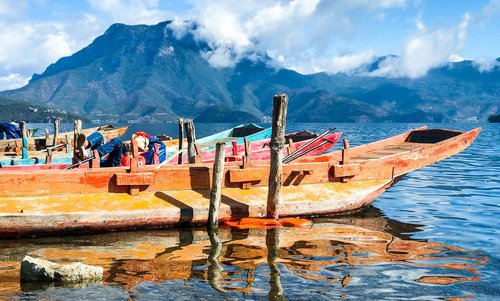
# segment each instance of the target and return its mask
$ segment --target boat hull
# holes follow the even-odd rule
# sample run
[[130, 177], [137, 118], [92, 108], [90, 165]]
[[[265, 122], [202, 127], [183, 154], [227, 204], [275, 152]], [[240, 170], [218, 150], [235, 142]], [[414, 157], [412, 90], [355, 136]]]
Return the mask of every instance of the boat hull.
[[[13, 197], [2, 198], [2, 205], [0, 209], [0, 232], [3, 238], [10, 238], [44, 234], [62, 233], [102, 232], [134, 229], [172, 227], [181, 225], [202, 224], [207, 223], [210, 198], [210, 190], [174, 190], [170, 191], [145, 192], [136, 197], [125, 193], [109, 194], [104, 193], [92, 194], [59, 195], [42, 197]], [[368, 180], [349, 183], [327, 183], [284, 186], [282, 190], [281, 216], [303, 216], [344, 213], [358, 209], [370, 204], [394, 183], [394, 180]], [[265, 217], [266, 211], [267, 187], [256, 187], [250, 190], [244, 190], [237, 188], [226, 188], [222, 190], [221, 206], [219, 210], [219, 221], [250, 216], [255, 217]]]
[[[63, 170], [0, 170], [0, 237], [13, 237], [42, 234], [91, 231], [96, 232], [207, 223], [210, 193], [214, 176], [213, 164], [200, 163], [169, 166], [141, 166]], [[353, 211], [368, 205], [407, 173], [458, 153], [471, 144], [480, 132], [479, 128], [466, 133], [439, 129], [430, 130], [420, 129], [375, 142], [316, 157], [304, 157], [289, 164], [283, 164], [279, 211], [279, 216], [290, 216], [332, 214]], [[223, 173], [221, 206], [219, 219], [265, 216], [270, 168], [268, 160], [245, 163], [226, 162]]]

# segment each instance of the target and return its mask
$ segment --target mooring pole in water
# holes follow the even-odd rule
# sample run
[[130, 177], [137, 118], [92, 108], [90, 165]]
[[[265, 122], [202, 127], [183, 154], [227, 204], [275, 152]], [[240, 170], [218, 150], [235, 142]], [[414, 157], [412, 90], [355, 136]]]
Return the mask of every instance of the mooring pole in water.
[[286, 117], [288, 101], [288, 95], [284, 94], [279, 95], [275, 95], [273, 99], [273, 110], [272, 133], [270, 144], [271, 157], [270, 164], [270, 169], [268, 185], [267, 210], [267, 218], [272, 218], [277, 219], [279, 215], [280, 192], [282, 184], [282, 149], [284, 148], [285, 140], [284, 136], [286, 124]]
[[216, 145], [216, 149], [215, 160], [213, 167], [212, 188], [210, 197], [209, 214], [208, 226], [213, 229], [218, 227], [218, 211], [220, 206], [221, 198], [221, 193], [223, 181], [224, 171], [224, 160], [226, 143], [222, 142], [218, 142]]
[[184, 123], [183, 118], [178, 118], [178, 138], [179, 142], [178, 144], [179, 148], [178, 163], [178, 164], [182, 164], [183, 159], [183, 155], [182, 150], [183, 149]]
[[29, 156], [28, 151], [28, 142], [26, 132], [26, 124], [24, 121], [20, 121], [19, 124], [21, 136], [22, 144], [22, 159], [28, 159]]
[[60, 123], [59, 119], [56, 118], [54, 121], [54, 128], [53, 141], [52, 146], [56, 146], [57, 144], [57, 138], [59, 131], [59, 123]]
[[195, 147], [196, 139], [195, 128], [194, 124], [192, 120], [185, 122], [187, 140], [188, 144], [188, 162], [191, 163], [195, 163], [196, 150]]

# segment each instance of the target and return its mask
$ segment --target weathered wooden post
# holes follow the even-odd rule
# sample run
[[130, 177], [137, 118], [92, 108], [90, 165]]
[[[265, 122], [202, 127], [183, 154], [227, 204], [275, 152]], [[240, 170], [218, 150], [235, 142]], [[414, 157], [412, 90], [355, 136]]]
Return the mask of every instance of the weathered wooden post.
[[60, 123], [59, 119], [56, 118], [54, 121], [54, 126], [53, 141], [52, 146], [56, 146], [57, 144], [57, 138], [59, 131], [59, 123]]
[[218, 142], [216, 145], [216, 149], [215, 160], [213, 168], [212, 187], [210, 198], [209, 212], [208, 223], [209, 228], [218, 228], [218, 211], [220, 206], [221, 198], [221, 193], [223, 181], [224, 171], [224, 159], [226, 143], [222, 142]]
[[284, 136], [286, 124], [286, 118], [288, 99], [288, 95], [284, 94], [279, 95], [275, 95], [273, 99], [273, 110], [272, 133], [270, 145], [271, 156], [270, 167], [270, 171], [268, 185], [267, 210], [267, 217], [277, 219], [279, 215], [280, 190], [282, 185], [282, 152], [285, 142]]
[[73, 149], [76, 150], [77, 148], [77, 139], [78, 135], [82, 132], [82, 121], [77, 119], [77, 120], [74, 121], [74, 133], [73, 142], [74, 144]]
[[341, 153], [342, 159], [342, 164], [344, 165], [349, 164], [349, 141], [346, 139], [344, 139], [343, 142], [343, 148]]
[[180, 150], [178, 157], [178, 164], [182, 164], [183, 159], [183, 155], [182, 150], [183, 148], [184, 124], [183, 118], [178, 118], [178, 133], [179, 144], [178, 142], [179, 148], [179, 152]]
[[50, 136], [49, 131], [46, 127], [45, 129], [45, 147], [46, 149], [49, 145], [49, 140]]
[[67, 154], [71, 154], [72, 151], [70, 143], [71, 139], [70, 141], [70, 135], [65, 135], [65, 146], [66, 152]]
[[195, 163], [196, 150], [195, 148], [196, 138], [195, 129], [193, 121], [188, 121], [185, 123], [186, 129], [186, 133], [188, 145], [188, 162], [191, 163]]
[[245, 147], [243, 161], [243, 168], [247, 168], [250, 166], [251, 162], [251, 145], [250, 141], [246, 138], [244, 138], [244, 145]]
[[22, 152], [21, 150], [22, 155], [22, 159], [28, 159], [29, 156], [28, 151], [28, 141], [26, 135], [26, 124], [24, 121], [20, 121], [19, 123], [21, 135], [22, 145]]
[[[139, 156], [138, 147], [136, 139], [132, 139], [130, 140], [131, 144], [131, 150], [132, 156], [130, 160], [129, 174], [130, 173], [137, 173], [139, 169], [139, 165], [138, 156]], [[137, 185], [130, 185], [129, 188], [129, 194], [133, 196], [134, 196], [138, 195], [140, 191], [140, 187]]]

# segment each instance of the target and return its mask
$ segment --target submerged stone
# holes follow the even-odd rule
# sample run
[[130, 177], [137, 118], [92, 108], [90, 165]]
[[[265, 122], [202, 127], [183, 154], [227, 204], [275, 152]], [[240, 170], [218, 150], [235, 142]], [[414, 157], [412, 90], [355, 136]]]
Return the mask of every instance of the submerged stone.
[[21, 263], [21, 282], [53, 282], [70, 283], [91, 282], [102, 281], [103, 273], [103, 268], [98, 266], [92, 266], [79, 263], [75, 263], [63, 265], [41, 259], [25, 256]]

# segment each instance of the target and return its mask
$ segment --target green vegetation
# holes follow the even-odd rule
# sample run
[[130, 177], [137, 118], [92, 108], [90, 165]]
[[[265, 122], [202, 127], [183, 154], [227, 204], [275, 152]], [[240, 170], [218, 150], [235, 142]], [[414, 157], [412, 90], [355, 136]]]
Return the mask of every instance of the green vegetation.
[[0, 121], [5, 122], [22, 120], [28, 122], [36, 123], [40, 122], [41, 123], [50, 122], [56, 118], [59, 118], [63, 122], [71, 122], [75, 119], [82, 118], [74, 114], [69, 114], [63, 110], [59, 109], [51, 108], [23, 101], [8, 99], [10, 98], [0, 97]]
[[488, 117], [488, 121], [494, 123], [500, 123], [500, 114], [496, 115], [491, 115]]

